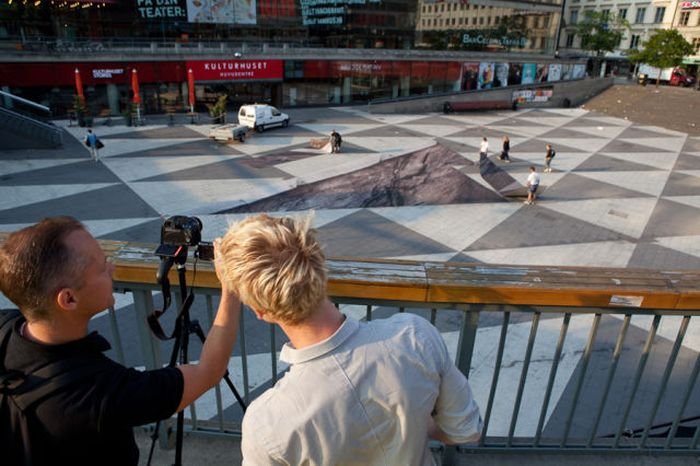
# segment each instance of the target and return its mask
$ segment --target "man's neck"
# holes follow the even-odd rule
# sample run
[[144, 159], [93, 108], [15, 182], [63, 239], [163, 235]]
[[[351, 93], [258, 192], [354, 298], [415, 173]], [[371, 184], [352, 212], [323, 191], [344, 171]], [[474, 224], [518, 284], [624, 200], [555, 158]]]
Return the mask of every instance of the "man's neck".
[[314, 315], [297, 325], [279, 324], [282, 329], [288, 337], [293, 347], [299, 349], [313, 345], [322, 341], [330, 337], [338, 330], [345, 320], [345, 317], [329, 300], [325, 300]]
[[87, 326], [67, 324], [66, 322], [61, 323], [54, 321], [35, 321], [33, 322], [27, 322], [23, 328], [22, 336], [27, 339], [35, 342], [50, 345], [54, 345], [66, 343], [86, 337], [88, 331]]

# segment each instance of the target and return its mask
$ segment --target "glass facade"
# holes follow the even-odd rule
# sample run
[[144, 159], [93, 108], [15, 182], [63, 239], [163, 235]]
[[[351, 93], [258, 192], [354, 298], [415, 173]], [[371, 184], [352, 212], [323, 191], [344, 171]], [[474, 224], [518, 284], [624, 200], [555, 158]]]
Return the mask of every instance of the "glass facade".
[[266, 102], [282, 107], [365, 103], [417, 96], [480, 90], [584, 77], [579, 66], [559, 60], [560, 67], [549, 69], [554, 57], [554, 43], [560, 23], [561, 0], [138, 0], [0, 0], [0, 89], [49, 106], [57, 117], [68, 114], [75, 105], [75, 76], [80, 74], [89, 111], [95, 115], [120, 115], [131, 110], [134, 97], [130, 79], [136, 71], [140, 81], [140, 110], [148, 114], [188, 111], [188, 74], [194, 77], [197, 112], [205, 112], [224, 93], [232, 110], [245, 103]]
[[562, 0], [518, 1], [476, 0], [191, 0], [3, 0], [0, 4], [0, 40], [11, 40], [20, 45], [44, 41], [74, 41], [78, 40], [130, 42], [141, 41], [226, 41], [284, 43], [293, 46], [335, 48], [408, 49], [421, 48], [446, 50], [535, 51], [546, 52], [558, 23]]

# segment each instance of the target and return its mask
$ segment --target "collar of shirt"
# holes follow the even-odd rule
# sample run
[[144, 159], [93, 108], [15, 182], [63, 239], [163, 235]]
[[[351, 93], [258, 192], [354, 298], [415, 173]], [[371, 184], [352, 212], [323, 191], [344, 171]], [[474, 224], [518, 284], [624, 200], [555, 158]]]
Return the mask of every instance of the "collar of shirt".
[[285, 343], [281, 351], [280, 356], [280, 361], [290, 364], [296, 364], [303, 363], [322, 356], [337, 348], [359, 329], [360, 323], [353, 319], [346, 318], [342, 324], [335, 333], [326, 339], [313, 345], [300, 349], [296, 349], [289, 343]]
[[36, 365], [37, 361], [47, 360], [51, 360], [79, 355], [83, 355], [99, 353], [109, 350], [111, 347], [108, 341], [103, 337], [94, 331], [83, 338], [63, 344], [51, 345], [47, 345], [28, 340], [20, 335], [20, 329], [25, 321], [23, 317], [15, 322], [13, 332], [16, 338], [12, 340], [13, 346], [13, 351], [8, 351], [7, 358], [8, 366], [19, 368]]

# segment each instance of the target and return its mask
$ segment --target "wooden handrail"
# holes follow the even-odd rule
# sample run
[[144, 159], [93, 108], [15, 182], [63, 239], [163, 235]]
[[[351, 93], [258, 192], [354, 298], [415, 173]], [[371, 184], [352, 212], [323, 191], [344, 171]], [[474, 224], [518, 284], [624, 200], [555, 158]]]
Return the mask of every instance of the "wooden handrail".
[[[335, 297], [444, 304], [452, 303], [595, 307], [627, 307], [645, 309], [689, 310], [700, 309], [700, 273], [693, 271], [664, 271], [640, 269], [533, 266], [520, 266], [365, 259], [330, 258], [328, 262], [329, 274], [329, 294]], [[160, 260], [154, 256], [155, 244], [142, 244], [111, 241], [101, 241], [102, 245], [116, 265], [115, 281], [125, 282], [156, 283], [155, 274]], [[199, 261], [194, 287], [219, 287], [212, 263]], [[194, 280], [191, 259], [188, 265], [188, 280]], [[171, 271], [170, 281], [176, 280], [176, 273]]]
[[[640, 269], [543, 266], [517, 266], [462, 263], [420, 262], [412, 261], [340, 258], [330, 258], [328, 262], [329, 276], [328, 292], [332, 297], [442, 304], [492, 304], [583, 307], [625, 307], [641, 309], [700, 310], [700, 271], [667, 271]], [[106, 254], [115, 265], [114, 281], [124, 284], [135, 283], [157, 285], [156, 276], [160, 260], [154, 253], [156, 244], [101, 240], [101, 244]], [[198, 261], [195, 278], [193, 259], [189, 257], [187, 267], [188, 285], [205, 288], [219, 288], [219, 283], [211, 262]], [[177, 281], [177, 275], [174, 267], [168, 276], [173, 284]], [[7, 234], [0, 233], [0, 244]]]

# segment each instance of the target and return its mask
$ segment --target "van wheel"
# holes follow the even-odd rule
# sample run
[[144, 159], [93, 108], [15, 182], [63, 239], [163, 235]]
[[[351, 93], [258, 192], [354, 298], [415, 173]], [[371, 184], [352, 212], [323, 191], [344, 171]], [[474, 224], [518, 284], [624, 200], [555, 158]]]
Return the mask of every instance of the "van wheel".
[[283, 123], [283, 125], [281, 125], [285, 128], [288, 127], [289, 124], [289, 120], [284, 120]]
[[265, 126], [263, 125], [261, 125], [257, 127], [257, 131], [261, 133], [264, 132], [265, 128]]
[[245, 139], [245, 135], [243, 134], [242, 133], [239, 137], [239, 141], [240, 143], [244, 143]]

